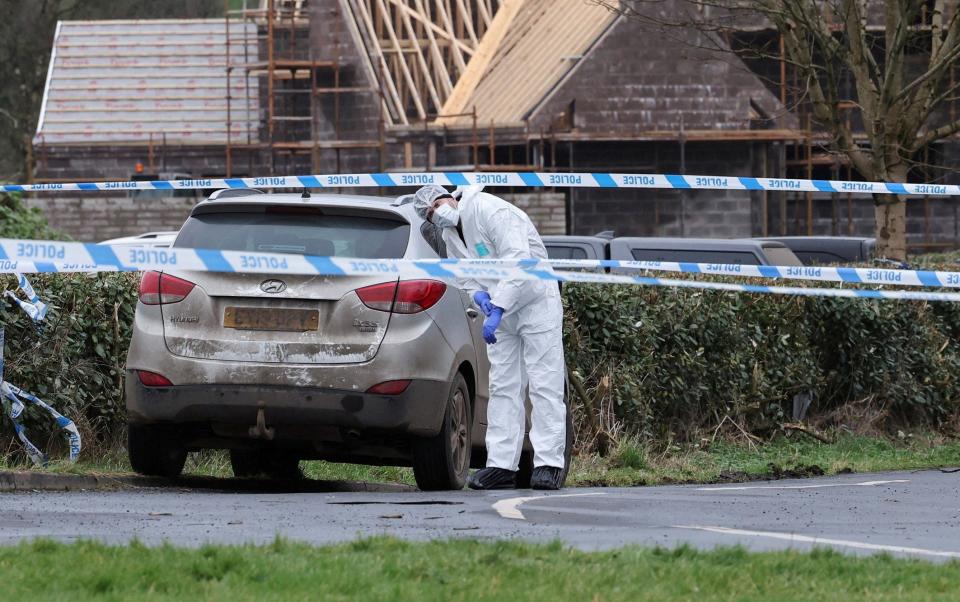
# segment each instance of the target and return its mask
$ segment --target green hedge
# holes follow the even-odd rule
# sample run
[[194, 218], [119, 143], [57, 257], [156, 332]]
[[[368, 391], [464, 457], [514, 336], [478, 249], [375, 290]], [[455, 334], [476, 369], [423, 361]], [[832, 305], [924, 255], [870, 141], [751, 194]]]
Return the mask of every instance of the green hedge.
[[729, 416], [750, 430], [772, 429], [791, 418], [793, 395], [810, 390], [817, 394], [809, 414], [819, 418], [854, 402], [870, 409], [887, 424], [922, 424], [936, 428], [957, 419], [960, 399], [958, 335], [960, 331], [960, 308], [957, 304], [787, 297], [771, 295], [733, 295], [728, 293], [625, 286], [572, 285], [565, 288], [567, 360], [592, 388], [606, 375], [617, 418], [630, 430], [652, 437], [688, 440]]
[[[96, 275], [74, 274], [28, 275], [42, 300], [51, 307], [39, 333], [26, 315], [9, 301], [0, 304], [0, 322], [5, 328], [5, 380], [33, 393], [78, 423], [86, 445], [119, 435], [125, 422], [122, 380], [136, 301], [137, 275], [129, 273], [105, 273]], [[54, 428], [46, 413], [30, 410], [26, 424], [35, 443], [45, 442]], [[0, 437], [9, 436], [13, 431], [5, 414]], [[6, 290], [16, 290], [16, 279], [8, 274]]]
[[[809, 390], [817, 394], [809, 415], [820, 418], [851, 405], [887, 424], [920, 424], [935, 427], [958, 421], [960, 390], [956, 376], [960, 367], [960, 304], [786, 297], [646, 287], [571, 284], [564, 287], [566, 360], [592, 392], [604, 380], [607, 405], [629, 432], [657, 440], [690, 440], [730, 417], [744, 428], [760, 433], [790, 419], [792, 397]], [[40, 396], [78, 422], [88, 443], [121, 435], [125, 424], [122, 375], [136, 302], [137, 274], [106, 273], [97, 275], [41, 275], [29, 277], [50, 310], [40, 335], [22, 312], [8, 301], [0, 305], [0, 324], [6, 328], [5, 379]], [[65, 238], [48, 227], [40, 211], [26, 209], [17, 196], [0, 195], [0, 237]], [[38, 444], [54, 431], [44, 415], [33, 413], [26, 420]], [[937, 256], [930, 268], [957, 269], [953, 256]], [[4, 414], [0, 438], [13, 436]], [[7, 276], [7, 289], [15, 290], [14, 276]]]
[[[856, 401], [896, 424], [923, 424], [937, 428], [958, 416], [960, 352], [956, 343], [960, 328], [960, 304], [804, 298], [621, 286], [567, 285], [564, 290], [566, 312], [565, 341], [568, 362], [592, 389], [606, 375], [617, 418], [631, 431], [654, 439], [690, 440], [729, 416], [758, 433], [789, 420], [793, 394], [813, 390], [817, 396], [809, 413], [820, 417]], [[31, 278], [40, 295], [52, 307], [41, 337], [26, 317], [9, 303], [0, 308], [0, 320], [7, 327], [6, 379], [34, 392], [88, 428], [87, 436], [106, 438], [123, 430], [122, 372], [136, 300], [136, 274], [95, 275], [44, 275]], [[43, 431], [45, 420], [30, 425]]]
[[38, 207], [29, 208], [23, 203], [20, 193], [0, 193], [0, 238], [28, 238], [48, 240], [69, 240], [68, 236], [50, 227], [44, 214]]
[[[129, 273], [107, 273], [98, 275], [27, 275], [42, 300], [51, 307], [40, 333], [21, 310], [8, 300], [0, 301], [0, 325], [5, 328], [4, 379], [35, 394], [77, 422], [87, 449], [94, 449], [97, 439], [111, 439], [120, 434], [125, 420], [122, 390], [122, 374], [135, 306], [137, 276]], [[49, 226], [43, 213], [38, 208], [27, 208], [18, 194], [2, 194], [0, 198], [0, 237], [63, 240], [70, 238]], [[28, 406], [26, 422], [31, 439], [46, 449], [51, 441], [62, 441], [49, 416]], [[4, 411], [0, 417], [0, 441], [13, 439], [13, 429]], [[15, 291], [17, 283], [14, 275], [5, 275], [3, 289]], [[19, 443], [2, 447], [19, 451]]]

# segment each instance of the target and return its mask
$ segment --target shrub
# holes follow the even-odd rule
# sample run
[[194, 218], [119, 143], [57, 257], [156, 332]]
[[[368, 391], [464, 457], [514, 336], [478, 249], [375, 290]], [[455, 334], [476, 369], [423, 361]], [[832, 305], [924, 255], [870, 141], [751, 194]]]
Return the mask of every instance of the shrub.
[[[123, 371], [136, 302], [137, 275], [129, 273], [104, 273], [95, 275], [77, 274], [28, 275], [40, 298], [51, 307], [39, 333], [28, 317], [10, 302], [0, 303], [0, 322], [5, 328], [5, 380], [33, 393], [76, 422], [83, 432], [85, 448], [122, 433], [125, 417], [123, 395]], [[27, 426], [32, 440], [40, 445], [52, 433], [58, 432], [47, 414], [34, 410], [28, 410]], [[4, 414], [2, 436], [12, 435], [12, 428]], [[8, 289], [14, 288], [16, 283], [13, 276], [7, 276]]]
[[587, 387], [596, 387], [604, 375], [610, 380], [610, 397], [618, 419], [631, 431], [653, 438], [690, 439], [704, 428], [717, 426], [727, 415], [754, 429], [770, 428], [790, 419], [793, 394], [806, 390], [817, 394], [810, 413], [823, 416], [855, 400], [873, 404], [893, 421], [939, 426], [957, 416], [960, 386], [954, 376], [960, 366], [960, 354], [955, 343], [960, 332], [960, 308], [955, 304], [750, 295], [662, 288], [573, 284], [564, 287], [566, 315], [565, 336], [568, 363], [585, 378]]
[[[624, 286], [565, 285], [565, 344], [568, 363], [593, 389], [605, 375], [610, 384], [608, 397], [625, 429], [647, 440], [691, 440], [729, 415], [749, 429], [762, 431], [790, 419], [792, 396], [804, 390], [817, 393], [810, 414], [822, 417], [850, 402], [863, 401], [896, 422], [940, 426], [958, 415], [960, 356], [956, 343], [960, 327], [960, 309], [955, 304], [787, 297]], [[23, 313], [9, 303], [0, 307], [0, 320], [6, 327], [6, 379], [34, 393], [90, 429], [85, 435], [107, 440], [122, 432], [124, 423], [123, 370], [136, 302], [137, 274], [105, 273], [97, 275], [67, 274], [30, 276], [41, 298], [52, 307], [40, 336]], [[46, 419], [29, 421], [32, 434], [53, 430]]]
[[0, 238], [15, 238], [53, 240], [69, 240], [68, 236], [50, 227], [42, 211], [35, 207], [29, 208], [24, 204], [20, 195], [16, 193], [0, 193]]
[[[893, 422], [938, 426], [958, 418], [960, 384], [955, 376], [960, 368], [960, 304], [791, 297], [619, 285], [568, 284], [564, 288], [566, 357], [569, 366], [580, 375], [589, 389], [602, 388], [619, 422], [640, 441], [692, 440], [705, 428], [714, 428], [730, 416], [747, 429], [763, 431], [790, 419], [793, 395], [809, 390], [817, 395], [810, 412], [813, 417], [827, 416], [853, 401], [864, 403]], [[125, 418], [123, 391], [124, 366], [136, 303], [137, 273], [104, 273], [95, 275], [53, 274], [29, 276], [50, 311], [40, 335], [26, 316], [9, 302], [0, 304], [0, 324], [6, 328], [5, 379], [36, 394], [85, 428], [86, 445], [122, 435]], [[48, 227], [41, 213], [26, 209], [16, 195], [0, 197], [0, 237], [64, 238]], [[34, 414], [26, 419], [33, 439], [40, 444], [55, 430], [46, 415]], [[12, 430], [4, 414], [1, 436], [12, 437]], [[643, 463], [643, 457], [626, 454], [624, 463]], [[13, 276], [8, 276], [8, 290], [15, 287]]]

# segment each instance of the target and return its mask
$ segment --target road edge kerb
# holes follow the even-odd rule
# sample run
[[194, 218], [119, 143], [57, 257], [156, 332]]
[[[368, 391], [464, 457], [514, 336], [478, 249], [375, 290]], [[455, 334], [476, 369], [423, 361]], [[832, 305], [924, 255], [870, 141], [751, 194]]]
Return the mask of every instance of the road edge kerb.
[[2, 471], [0, 475], [0, 491], [38, 490], [51, 491], [69, 491], [85, 489], [95, 489], [100, 488], [101, 484], [98, 477], [89, 475], [66, 475], [46, 473]]
[[108, 490], [144, 488], [191, 488], [209, 490], [252, 491], [343, 492], [365, 492], [398, 493], [417, 491], [415, 487], [402, 484], [337, 481], [304, 480], [294, 481], [263, 481], [251, 479], [228, 479], [212, 477], [186, 477], [175, 479], [129, 475], [84, 475], [21, 471], [0, 471], [0, 492], [29, 491], [63, 491]]

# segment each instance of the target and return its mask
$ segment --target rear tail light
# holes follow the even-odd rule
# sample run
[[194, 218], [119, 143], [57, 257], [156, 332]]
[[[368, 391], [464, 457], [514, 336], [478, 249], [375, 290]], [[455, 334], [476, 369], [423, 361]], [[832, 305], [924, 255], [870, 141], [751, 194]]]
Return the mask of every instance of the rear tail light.
[[366, 306], [372, 309], [389, 312], [392, 308], [394, 300], [396, 296], [397, 282], [386, 283], [369, 286], [356, 290], [357, 295]]
[[166, 274], [154, 271], [146, 271], [142, 276], [139, 288], [139, 300], [146, 305], [157, 305], [177, 303], [183, 300], [195, 286], [194, 283]]
[[391, 381], [386, 381], [373, 386], [366, 391], [367, 393], [383, 395], [398, 395], [403, 393], [407, 388], [411, 382], [411, 380], [393, 380]]
[[446, 289], [446, 285], [442, 282], [433, 280], [408, 280], [406, 281], [384, 283], [361, 288], [356, 291], [357, 295], [366, 306], [372, 309], [402, 314], [413, 314], [430, 308], [442, 297]]
[[446, 286], [443, 282], [431, 280], [412, 280], [399, 282], [396, 300], [393, 309], [394, 313], [409, 314], [416, 313], [432, 307], [444, 294]]
[[174, 385], [171, 381], [162, 375], [153, 372], [142, 370], [137, 370], [138, 378], [143, 385], [151, 387], [165, 387]]

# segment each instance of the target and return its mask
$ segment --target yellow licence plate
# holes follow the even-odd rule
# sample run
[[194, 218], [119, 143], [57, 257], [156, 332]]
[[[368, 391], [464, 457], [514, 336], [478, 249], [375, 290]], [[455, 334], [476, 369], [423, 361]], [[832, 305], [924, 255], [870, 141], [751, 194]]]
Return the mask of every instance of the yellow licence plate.
[[289, 331], [300, 332], [318, 329], [319, 321], [319, 310], [236, 307], [225, 307], [223, 322], [225, 328], [230, 328], [248, 330]]

